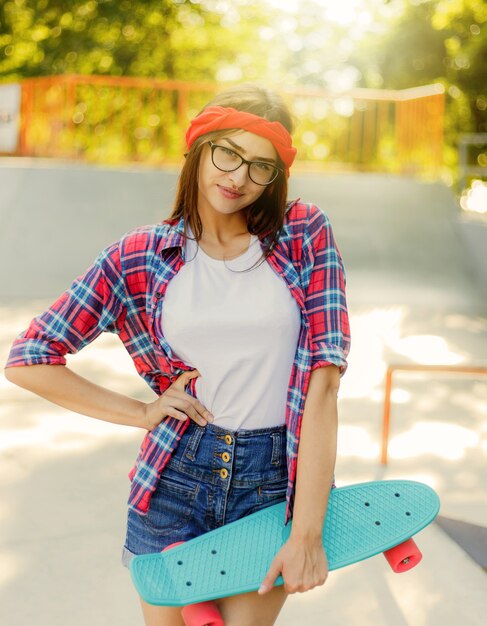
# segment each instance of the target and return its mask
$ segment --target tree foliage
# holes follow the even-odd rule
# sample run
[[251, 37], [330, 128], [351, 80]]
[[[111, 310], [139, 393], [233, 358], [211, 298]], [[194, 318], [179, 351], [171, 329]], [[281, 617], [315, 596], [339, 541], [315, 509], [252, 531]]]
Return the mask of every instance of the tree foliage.
[[226, 66], [238, 66], [253, 62], [255, 79], [266, 70], [265, 59], [259, 41], [249, 36], [254, 29], [267, 22], [268, 16], [265, 10], [256, 5], [245, 6], [247, 19], [244, 23], [237, 8], [226, 12], [227, 3], [210, 2], [202, 3], [185, 0], [120, 0], [10, 0], [0, 5], [0, 75], [19, 78], [70, 73], [135, 76], [152, 76], [160, 78], [191, 80], [214, 80]]
[[362, 71], [364, 78], [363, 85], [397, 89], [435, 82], [442, 83], [446, 88], [445, 142], [445, 161], [448, 166], [455, 167], [457, 162], [458, 139], [461, 134], [470, 132], [487, 133], [487, 3], [483, 0], [410, 0], [403, 3], [403, 9], [390, 24], [386, 32], [377, 40], [368, 39], [361, 42], [361, 55], [356, 53], [353, 61]]
[[85, 0], [8, 0], [0, 3], [0, 78], [9, 79], [72, 73], [123, 76], [142, 76], [189, 81], [255, 81], [279, 87], [329, 88], [339, 93], [355, 86], [398, 89], [436, 82], [444, 83], [447, 94], [447, 138], [452, 147], [459, 132], [487, 132], [487, 3], [483, 0], [301, 0], [280, 3], [274, 0]]

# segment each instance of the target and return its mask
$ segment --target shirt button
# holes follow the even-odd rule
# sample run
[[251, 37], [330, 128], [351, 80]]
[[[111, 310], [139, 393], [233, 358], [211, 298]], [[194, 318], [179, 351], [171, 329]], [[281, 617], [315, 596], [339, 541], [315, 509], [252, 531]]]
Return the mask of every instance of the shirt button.
[[229, 453], [225, 452], [222, 455], [222, 459], [224, 462], [228, 462], [230, 461], [230, 457]]
[[229, 435], [227, 434], [224, 439], [226, 444], [230, 445], [233, 441], [233, 438]]
[[228, 473], [227, 469], [224, 468], [220, 470], [220, 476], [222, 479], [226, 479], [228, 477]]

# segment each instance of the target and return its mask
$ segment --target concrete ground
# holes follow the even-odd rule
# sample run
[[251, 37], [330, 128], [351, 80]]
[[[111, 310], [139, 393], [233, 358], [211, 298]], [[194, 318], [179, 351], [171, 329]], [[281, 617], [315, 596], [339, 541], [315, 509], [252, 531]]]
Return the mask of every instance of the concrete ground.
[[[340, 393], [339, 455], [336, 472], [338, 485], [384, 478], [413, 478], [431, 484], [442, 498], [441, 516], [486, 527], [487, 379], [481, 376], [397, 373], [394, 378], [389, 466], [384, 469], [379, 462], [384, 373], [388, 363], [487, 365], [487, 329], [485, 289], [476, 279], [455, 226], [457, 208], [449, 189], [441, 185], [379, 175], [324, 175], [296, 173], [290, 194], [318, 204], [329, 213], [347, 270], [353, 346]], [[120, 564], [129, 483], [126, 476], [136, 456], [142, 433], [92, 420], [61, 409], [1, 379], [0, 434], [0, 624], [7, 626], [88, 626], [137, 626], [142, 624], [137, 598], [126, 570]], [[165, 218], [176, 186], [174, 173], [145, 170], [104, 170], [86, 167], [0, 160], [0, 215], [2, 219], [0, 329], [0, 358], [4, 363], [12, 339], [86, 267], [98, 250], [134, 226]], [[485, 572], [434, 523], [417, 536], [425, 558], [417, 568], [403, 575], [392, 574], [382, 556], [331, 573], [325, 587], [290, 597], [276, 625], [343, 626], [475, 626], [486, 623], [487, 589]], [[71, 369], [111, 389], [149, 401], [154, 395], [137, 376], [130, 359], [116, 339], [107, 334], [70, 359]]]

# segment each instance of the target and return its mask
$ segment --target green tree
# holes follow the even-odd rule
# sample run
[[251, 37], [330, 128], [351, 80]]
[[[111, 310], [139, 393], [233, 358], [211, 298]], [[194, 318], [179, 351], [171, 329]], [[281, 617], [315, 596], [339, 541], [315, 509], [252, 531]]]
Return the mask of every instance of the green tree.
[[[73, 73], [107, 75], [146, 76], [169, 79], [196, 80], [215, 80], [225, 69], [230, 77], [255, 79], [266, 70], [266, 58], [259, 40], [252, 36], [252, 31], [267, 23], [267, 10], [253, 3], [237, 2], [233, 10], [225, 10], [226, 3], [179, 0], [120, 0], [10, 0], [0, 5], [0, 76], [19, 78]], [[242, 22], [241, 13], [245, 8], [246, 20]], [[233, 76], [228, 69], [233, 67]]]
[[445, 140], [444, 161], [455, 173], [458, 156], [458, 139], [462, 133], [487, 131], [487, 5], [484, 0], [390, 0], [389, 4], [395, 6], [396, 16], [379, 38], [367, 37], [360, 42], [351, 60], [361, 71], [363, 86], [398, 89], [436, 82], [442, 83], [446, 89]]
[[362, 71], [364, 86], [378, 86], [395, 89], [436, 82], [444, 83], [448, 96], [448, 121], [450, 129], [459, 132], [487, 132], [487, 124], [487, 5], [484, 0], [400, 0], [403, 10], [399, 12], [396, 20], [379, 40], [370, 38], [362, 41], [352, 60]]

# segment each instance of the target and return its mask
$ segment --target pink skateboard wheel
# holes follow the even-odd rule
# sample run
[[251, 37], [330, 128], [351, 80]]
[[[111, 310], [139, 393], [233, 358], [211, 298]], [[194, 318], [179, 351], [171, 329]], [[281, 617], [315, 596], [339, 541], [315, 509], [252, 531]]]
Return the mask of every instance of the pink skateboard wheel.
[[208, 601], [196, 604], [188, 605], [183, 608], [181, 613], [186, 626], [224, 626], [224, 622], [216, 605], [213, 601]]
[[185, 542], [181, 541], [180, 542], [176, 542], [171, 544], [167, 546], [161, 551], [163, 552], [179, 545], [181, 545]]
[[413, 539], [410, 539], [384, 552], [384, 555], [392, 569], [396, 573], [403, 573], [415, 567], [422, 560], [422, 554]]

